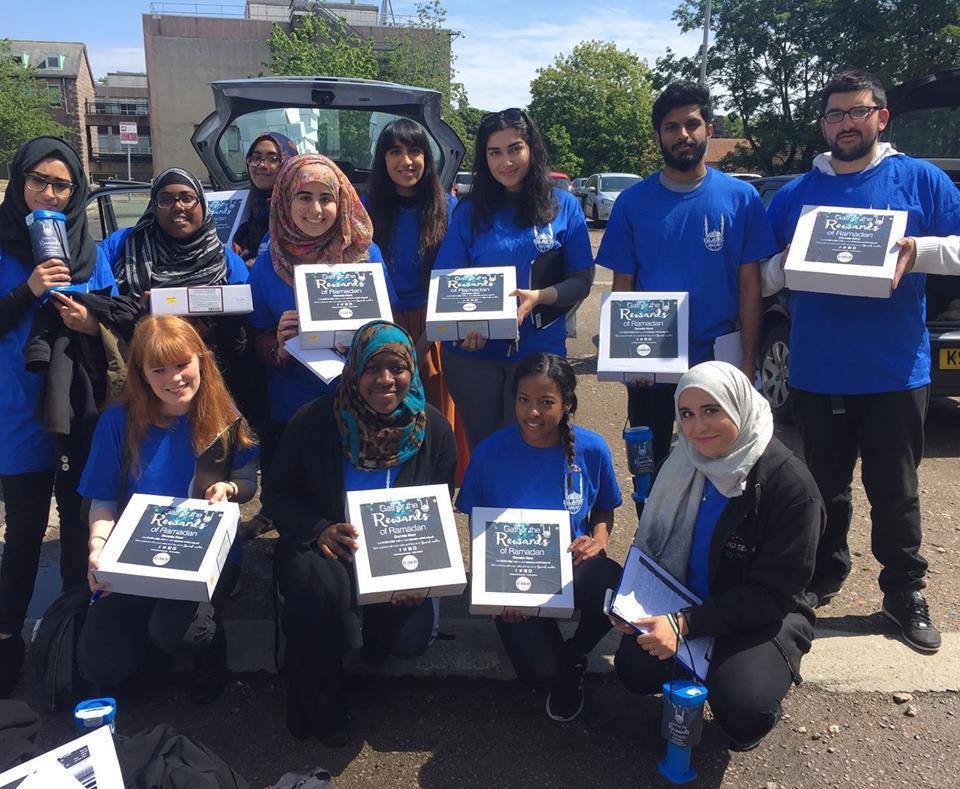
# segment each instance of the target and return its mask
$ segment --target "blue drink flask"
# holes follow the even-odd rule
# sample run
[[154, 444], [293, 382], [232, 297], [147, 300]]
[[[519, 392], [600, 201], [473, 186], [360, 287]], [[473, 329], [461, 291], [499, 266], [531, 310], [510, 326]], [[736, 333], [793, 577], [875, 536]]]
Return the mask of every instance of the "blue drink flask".
[[102, 726], [109, 726], [111, 732], [115, 733], [115, 719], [117, 707], [115, 699], [108, 697], [83, 700], [77, 704], [74, 711], [74, 722], [76, 731], [82, 734], [87, 733]]
[[645, 501], [649, 492], [655, 467], [652, 442], [653, 436], [651, 427], [641, 426], [632, 427], [626, 426], [623, 431], [629, 471], [633, 478], [634, 491], [632, 495], [635, 502], [640, 503]]
[[66, 216], [59, 212], [44, 210], [35, 210], [26, 216], [25, 221], [30, 234], [34, 266], [49, 259], [60, 259], [66, 263], [70, 261], [69, 245], [67, 237]]
[[665, 758], [658, 764], [658, 771], [669, 781], [674, 784], [688, 783], [697, 777], [697, 773], [691, 766], [692, 747], [700, 742], [703, 723], [703, 707], [708, 695], [707, 688], [695, 681], [683, 680], [673, 680], [662, 685], [663, 695], [661, 733], [667, 743]]

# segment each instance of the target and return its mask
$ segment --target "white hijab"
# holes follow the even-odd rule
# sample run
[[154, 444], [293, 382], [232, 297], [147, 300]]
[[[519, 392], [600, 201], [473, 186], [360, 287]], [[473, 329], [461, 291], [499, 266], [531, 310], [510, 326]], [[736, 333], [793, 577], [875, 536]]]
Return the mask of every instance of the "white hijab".
[[711, 361], [694, 366], [680, 379], [675, 396], [675, 410], [682, 392], [688, 388], [701, 389], [709, 394], [738, 427], [738, 436], [725, 455], [714, 458], [705, 457], [687, 439], [681, 427], [678, 431], [678, 443], [662, 466], [644, 508], [634, 543], [656, 560], [681, 583], [685, 582], [693, 531], [707, 478], [724, 497], [733, 498], [743, 494], [748, 476], [773, 436], [773, 417], [768, 403], [739, 369], [728, 363]]

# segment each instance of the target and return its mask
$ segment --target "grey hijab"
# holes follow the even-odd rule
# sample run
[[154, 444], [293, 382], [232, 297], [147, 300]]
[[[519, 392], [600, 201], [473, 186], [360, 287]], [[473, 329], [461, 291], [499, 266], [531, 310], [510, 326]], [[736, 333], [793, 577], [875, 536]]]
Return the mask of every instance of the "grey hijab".
[[643, 511], [634, 543], [653, 558], [679, 581], [685, 583], [693, 532], [706, 478], [710, 481], [722, 495], [732, 499], [743, 494], [749, 474], [773, 437], [773, 419], [768, 403], [739, 369], [727, 363], [710, 361], [693, 367], [680, 379], [675, 396], [675, 407], [685, 388], [697, 388], [709, 393], [739, 428], [739, 434], [727, 453], [721, 457], [707, 458], [693, 446], [680, 428], [677, 445], [663, 464]]

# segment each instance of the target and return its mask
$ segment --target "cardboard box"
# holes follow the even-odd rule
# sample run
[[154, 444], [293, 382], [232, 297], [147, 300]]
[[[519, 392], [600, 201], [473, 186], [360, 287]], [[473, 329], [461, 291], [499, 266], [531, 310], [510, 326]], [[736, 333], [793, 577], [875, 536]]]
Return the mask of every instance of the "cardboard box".
[[359, 547], [354, 557], [358, 586], [358, 602], [362, 604], [388, 602], [397, 593], [418, 594], [428, 597], [454, 596], [462, 593], [466, 586], [466, 578], [449, 491], [446, 485], [426, 485], [351, 492], [346, 493], [349, 522], [360, 532]]
[[383, 266], [379, 263], [360, 263], [332, 265], [322, 264], [299, 265], [294, 267], [294, 283], [299, 322], [301, 348], [305, 350], [350, 345], [357, 330], [370, 321], [379, 319], [393, 321]]
[[599, 381], [619, 381], [627, 383], [640, 380], [655, 382], [676, 383], [688, 368], [689, 330], [689, 305], [687, 292], [612, 292], [603, 295], [601, 303], [597, 376]]
[[190, 316], [201, 316], [231, 314], [247, 314], [253, 311], [253, 300], [249, 284], [205, 286], [163, 288], [155, 288], [150, 291], [150, 309], [152, 314], [160, 314]]
[[514, 509], [476, 507], [471, 514], [472, 548], [470, 613], [499, 615], [507, 607], [535, 617], [570, 618], [574, 610], [572, 555], [567, 551], [571, 542], [569, 513], [563, 510]]
[[516, 297], [509, 295], [516, 290], [516, 272], [513, 266], [500, 267], [482, 267], [436, 270], [431, 273], [429, 286], [426, 325], [426, 338], [431, 341], [455, 341], [465, 339], [468, 333], [475, 332], [486, 338], [514, 341], [518, 336], [517, 309]]
[[797, 224], [784, 268], [786, 285], [790, 290], [880, 298], [890, 298], [899, 250], [895, 243], [906, 234], [907, 211], [850, 208], [804, 205]]
[[205, 500], [134, 494], [116, 524], [101, 552], [100, 567], [95, 573], [97, 580], [109, 583], [112, 592], [158, 598], [209, 602], [235, 537], [240, 515], [238, 504], [231, 502], [208, 504]]

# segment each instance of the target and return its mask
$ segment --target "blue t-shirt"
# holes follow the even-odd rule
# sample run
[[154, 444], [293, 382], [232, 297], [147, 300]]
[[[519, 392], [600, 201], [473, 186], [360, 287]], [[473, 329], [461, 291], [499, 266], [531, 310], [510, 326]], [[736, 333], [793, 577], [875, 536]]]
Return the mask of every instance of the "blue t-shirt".
[[[190, 417], [185, 415], [176, 419], [169, 428], [150, 427], [140, 448], [139, 476], [128, 475], [126, 490], [128, 497], [135, 493], [165, 496], [189, 497], [196, 468], [196, 456], [192, 445]], [[117, 501], [120, 493], [120, 480], [127, 413], [125, 404], [109, 406], [102, 414], [95, 430], [90, 453], [78, 487], [79, 494], [92, 499]], [[253, 461], [259, 456], [259, 447], [254, 447], [236, 451], [232, 468], [239, 469]]]
[[533, 447], [524, 441], [518, 425], [510, 425], [500, 430], [480, 443], [472, 454], [457, 501], [457, 509], [469, 515], [474, 507], [499, 507], [553, 509], [567, 509], [570, 513], [572, 539], [590, 533], [589, 515], [593, 509], [608, 510], [619, 507], [622, 500], [610, 450], [600, 435], [577, 425], [573, 426], [575, 442], [575, 465], [580, 469], [572, 474], [572, 481], [568, 481], [568, 461], [562, 445], [546, 448]]
[[358, 491], [387, 489], [395, 486], [396, 480], [405, 463], [385, 469], [376, 469], [372, 470], [360, 469], [353, 465], [345, 456], [342, 461], [344, 477], [344, 491]]
[[[391, 242], [390, 261], [386, 264], [396, 292], [396, 300], [391, 303], [393, 310], [399, 312], [424, 307], [427, 302], [427, 290], [422, 270], [422, 261], [420, 251], [420, 225], [417, 206], [405, 207], [397, 206]], [[448, 218], [457, 203], [456, 198], [447, 193], [445, 206]], [[366, 205], [366, 194], [362, 200]]]
[[[116, 266], [123, 256], [126, 239], [134, 231], [133, 226], [117, 230], [99, 244], [99, 249], [106, 257], [112, 267]], [[247, 283], [249, 276], [249, 269], [241, 258], [231, 249], [225, 248], [228, 267], [227, 284], [233, 285]]]
[[687, 570], [687, 588], [702, 599], [706, 599], [710, 594], [709, 580], [709, 560], [710, 548], [714, 532], [729, 499], [717, 490], [710, 481], [706, 479], [694, 528]]
[[[272, 419], [286, 423], [301, 406], [336, 389], [338, 379], [326, 384], [306, 367], [293, 359], [280, 367], [267, 367], [268, 394]], [[283, 311], [296, 310], [295, 290], [280, 278], [275, 271], [268, 245], [266, 251], [258, 257], [250, 273], [250, 283], [253, 300], [253, 310], [249, 317], [250, 324], [257, 330], [276, 329]], [[381, 251], [376, 244], [371, 244], [368, 251], [371, 262], [383, 263]], [[389, 274], [384, 268], [391, 304], [395, 297]]]
[[[447, 232], [434, 264], [434, 270], [472, 267], [515, 266], [518, 289], [530, 288], [531, 269], [534, 259], [553, 248], [562, 247], [567, 272], [586, 270], [594, 265], [585, 219], [576, 198], [569, 191], [554, 189], [553, 193], [558, 203], [557, 215], [546, 226], [520, 227], [516, 221], [516, 209], [504, 208], [493, 215], [491, 227], [475, 236], [471, 224], [473, 205], [468, 199], [458, 204], [451, 217]], [[529, 316], [519, 328], [519, 342], [515, 359], [542, 352], [566, 355], [564, 321], [558, 320], [538, 331]], [[458, 343], [447, 343], [448, 349], [474, 358], [506, 358], [512, 345], [506, 340], [491, 340], [479, 351], [460, 351]]]
[[681, 291], [689, 293], [689, 362], [691, 366], [713, 358], [713, 342], [717, 337], [735, 330], [739, 315], [739, 266], [771, 256], [778, 250], [756, 188], [708, 167], [706, 177], [697, 189], [686, 193], [673, 192], [662, 185], [659, 171], [625, 190], [616, 200], [597, 255], [596, 263], [621, 274], [635, 275], [636, 291]]
[[[908, 390], [930, 383], [930, 347], [925, 321], [925, 274], [907, 274], [888, 299], [791, 291], [790, 386], [803, 390], [834, 395], [877, 393]], [[905, 236], [944, 236], [960, 233], [960, 192], [941, 169], [929, 163], [900, 154], [886, 159], [877, 166], [856, 174], [829, 175], [815, 169], [783, 186], [775, 195], [768, 212], [781, 250], [790, 243], [803, 205], [814, 205], [905, 210], [909, 214]]]
[[[39, 306], [45, 298], [34, 301], [18, 324], [0, 338], [0, 474], [7, 475], [21, 474], [53, 468], [55, 459], [53, 445], [35, 415], [44, 378], [43, 373], [30, 373], [25, 370], [23, 350]], [[0, 248], [0, 298], [5, 296], [29, 278], [35, 266], [21, 262]], [[109, 288], [112, 294], [116, 295], [116, 283], [109, 263], [100, 252], [90, 278], [84, 283], [74, 283], [69, 290], [94, 291]]]

